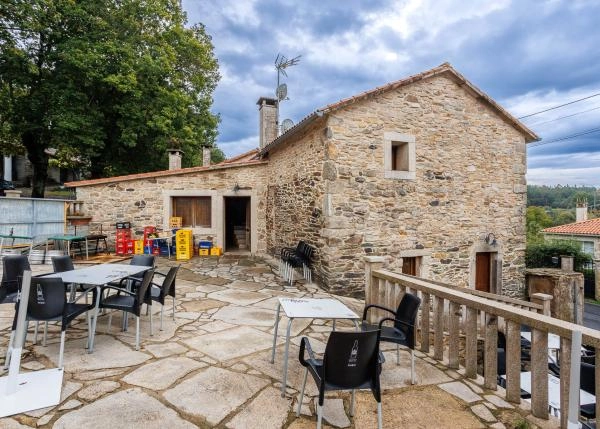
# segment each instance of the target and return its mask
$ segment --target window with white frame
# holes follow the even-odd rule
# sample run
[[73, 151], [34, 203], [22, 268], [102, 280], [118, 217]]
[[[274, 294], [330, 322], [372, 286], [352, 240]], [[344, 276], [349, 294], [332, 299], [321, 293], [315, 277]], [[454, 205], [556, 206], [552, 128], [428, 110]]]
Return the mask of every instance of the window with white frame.
[[393, 179], [415, 179], [416, 175], [415, 137], [411, 135], [394, 132], [384, 132], [384, 161], [385, 177]]
[[582, 251], [585, 253], [593, 256], [594, 254], [594, 242], [590, 241], [583, 241], [582, 244]]

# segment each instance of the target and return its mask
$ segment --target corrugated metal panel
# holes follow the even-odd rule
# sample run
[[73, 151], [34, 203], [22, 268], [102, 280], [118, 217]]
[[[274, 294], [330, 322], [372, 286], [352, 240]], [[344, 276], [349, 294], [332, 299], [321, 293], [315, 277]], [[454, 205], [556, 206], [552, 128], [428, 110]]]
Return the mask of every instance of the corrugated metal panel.
[[[11, 233], [16, 236], [28, 236], [35, 237], [37, 242], [43, 241], [48, 235], [60, 234], [64, 233], [65, 225], [65, 204], [63, 200], [32, 199], [26, 198], [0, 198], [0, 234], [7, 235]], [[25, 242], [22, 240], [15, 240], [15, 244]]]

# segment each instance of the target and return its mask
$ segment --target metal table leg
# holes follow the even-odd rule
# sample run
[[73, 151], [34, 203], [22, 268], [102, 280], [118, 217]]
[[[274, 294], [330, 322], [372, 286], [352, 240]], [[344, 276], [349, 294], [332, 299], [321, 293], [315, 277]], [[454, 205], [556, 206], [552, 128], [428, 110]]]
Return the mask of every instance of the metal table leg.
[[286, 334], [286, 339], [284, 357], [283, 367], [282, 388], [282, 392], [281, 397], [285, 397], [286, 384], [287, 380], [288, 357], [289, 353], [289, 342], [292, 322], [294, 318], [289, 318]]
[[99, 307], [101, 292], [101, 286], [96, 286], [96, 299], [94, 317], [91, 335], [91, 339], [89, 342], [88, 354], [93, 352], [94, 341], [97, 323], [97, 321], [99, 313]]
[[279, 302], [277, 308], [275, 322], [274, 326], [273, 343], [272, 349], [271, 364], [275, 363], [274, 362], [275, 354], [276, 344], [278, 329], [279, 320], [281, 304]]

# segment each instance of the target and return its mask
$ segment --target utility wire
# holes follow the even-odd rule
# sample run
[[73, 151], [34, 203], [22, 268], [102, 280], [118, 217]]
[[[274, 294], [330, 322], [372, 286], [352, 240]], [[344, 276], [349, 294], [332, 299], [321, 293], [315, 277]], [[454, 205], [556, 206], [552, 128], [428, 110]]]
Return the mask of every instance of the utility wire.
[[524, 116], [518, 117], [518, 119], [522, 119], [537, 115], [543, 113], [563, 107], [569, 105], [588, 99], [595, 97], [600, 95], [600, 93], [596, 93], [589, 96], [585, 97], [566, 103], [536, 112]]
[[527, 146], [530, 147], [536, 147], [558, 142], [568, 140], [585, 135], [591, 134], [593, 133], [600, 132], [600, 127], [592, 129], [591, 129], [570, 135], [558, 138], [552, 139], [547, 141], [543, 141], [529, 145]]
[[538, 126], [541, 125], [557, 121], [563, 119], [572, 117], [581, 114], [600, 109], [600, 106], [586, 110], [574, 113], [574, 114], [564, 116], [541, 122], [530, 124], [528, 124], [528, 127]]

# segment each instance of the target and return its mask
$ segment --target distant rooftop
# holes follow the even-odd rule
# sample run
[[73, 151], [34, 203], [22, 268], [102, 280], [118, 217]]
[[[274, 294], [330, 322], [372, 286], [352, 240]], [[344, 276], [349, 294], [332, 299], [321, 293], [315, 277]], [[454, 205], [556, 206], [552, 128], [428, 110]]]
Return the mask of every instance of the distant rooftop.
[[578, 222], [547, 228], [542, 230], [543, 233], [555, 234], [576, 235], [583, 235], [600, 236], [600, 218], [594, 218], [586, 221]]

